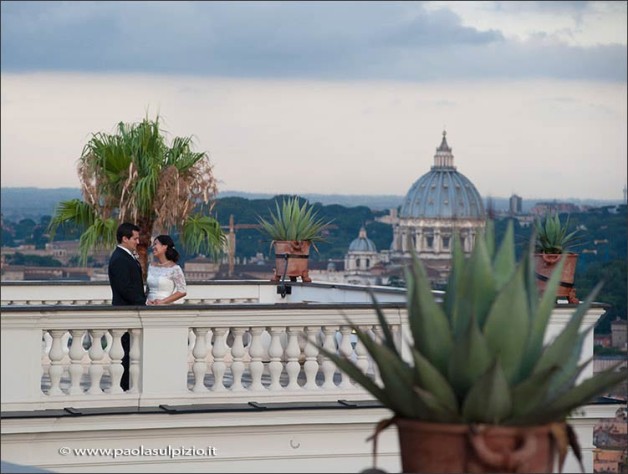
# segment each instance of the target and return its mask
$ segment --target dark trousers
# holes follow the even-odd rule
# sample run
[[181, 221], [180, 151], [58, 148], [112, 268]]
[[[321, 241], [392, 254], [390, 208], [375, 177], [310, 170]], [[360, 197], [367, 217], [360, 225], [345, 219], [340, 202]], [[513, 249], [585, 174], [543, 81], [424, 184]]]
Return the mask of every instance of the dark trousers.
[[120, 383], [121, 388], [125, 391], [129, 391], [129, 375], [130, 355], [129, 357], [130, 349], [130, 336], [128, 332], [126, 332], [122, 335], [121, 340], [122, 346], [124, 351], [124, 355], [122, 359], [123, 372], [122, 377]]

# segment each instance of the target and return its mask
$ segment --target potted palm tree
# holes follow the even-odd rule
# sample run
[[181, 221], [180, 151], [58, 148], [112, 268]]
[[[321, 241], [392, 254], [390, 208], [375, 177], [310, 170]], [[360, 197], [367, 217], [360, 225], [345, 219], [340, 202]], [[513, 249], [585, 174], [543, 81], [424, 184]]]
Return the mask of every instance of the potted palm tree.
[[193, 151], [192, 137], [175, 137], [169, 146], [160, 126], [160, 120], [158, 115], [155, 120], [144, 119], [139, 123], [119, 123], [115, 134], [95, 133], [84, 147], [78, 163], [78, 170], [83, 198], [60, 202], [48, 227], [52, 238], [60, 226], [75, 226], [82, 230], [80, 241], [81, 261], [86, 262], [89, 251], [95, 248], [113, 248], [116, 242], [115, 235], [117, 226], [126, 220], [136, 223], [140, 227], [139, 259], [145, 275], [147, 266], [147, 250], [155, 233], [163, 233], [174, 227], [179, 230], [183, 244], [189, 252], [205, 252], [219, 254], [227, 240], [216, 219], [197, 210], [197, 205], [202, 205], [211, 210], [217, 191], [217, 182], [207, 153]]
[[579, 331], [583, 319], [600, 286], [576, 309], [562, 332], [550, 343], [544, 344], [546, 330], [555, 302], [554, 295], [559, 283], [560, 272], [553, 273], [541, 298], [537, 290], [531, 257], [533, 244], [520, 262], [516, 262], [513, 229], [510, 225], [498, 249], [495, 243], [491, 224], [482, 238], [478, 238], [471, 256], [465, 260], [459, 241], [454, 242], [452, 268], [442, 303], [434, 298], [423, 264], [415, 257], [406, 272], [408, 322], [413, 341], [408, 341], [408, 358], [404, 357], [390, 330], [382, 311], [374, 300], [377, 315], [383, 330], [382, 341], [377, 341], [351, 323], [353, 329], [379, 369], [381, 384], [360, 370], [349, 357], [320, 348], [321, 352], [395, 414], [392, 418], [379, 423], [374, 436], [393, 423], [398, 429], [403, 472], [449, 473], [454, 472], [553, 472], [555, 455], [561, 467], [570, 445], [578, 456], [577, 439], [566, 419], [570, 412], [621, 381], [626, 376], [608, 369], [578, 384], [576, 380], [585, 366], [578, 363], [586, 332]]
[[316, 242], [325, 241], [324, 235], [331, 222], [318, 217], [312, 206], [305, 201], [301, 204], [297, 196], [283, 198], [281, 205], [276, 201], [276, 213], [270, 212], [270, 219], [265, 219], [258, 216], [258, 220], [263, 232], [271, 238], [275, 253], [276, 261], [274, 280], [278, 281], [288, 276], [293, 282], [300, 276], [303, 282], [311, 282], [308, 263], [310, 247]]
[[561, 279], [556, 293], [557, 297], [566, 298], [570, 304], [578, 304], [574, 284], [574, 276], [578, 258], [578, 254], [571, 251], [580, 241], [577, 229], [569, 233], [569, 218], [563, 223], [557, 214], [548, 214], [535, 220], [535, 229], [536, 235], [534, 256], [537, 282], [538, 289], [543, 292], [549, 279], [559, 261], [564, 260]]

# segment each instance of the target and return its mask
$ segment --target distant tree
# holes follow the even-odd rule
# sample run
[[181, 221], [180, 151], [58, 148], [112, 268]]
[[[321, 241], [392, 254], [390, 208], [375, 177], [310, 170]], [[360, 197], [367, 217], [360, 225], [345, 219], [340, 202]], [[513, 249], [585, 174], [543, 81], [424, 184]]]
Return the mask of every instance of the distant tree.
[[206, 212], [210, 212], [217, 189], [217, 184], [207, 153], [192, 151], [192, 137], [175, 137], [169, 147], [162, 132], [158, 117], [153, 121], [148, 119], [132, 124], [118, 123], [116, 134], [94, 133], [85, 147], [79, 160], [78, 171], [83, 198], [60, 202], [48, 228], [53, 236], [59, 226], [74, 225], [82, 230], [79, 247], [82, 261], [86, 262], [88, 251], [96, 247], [113, 247], [116, 242], [115, 233], [120, 222], [131, 221], [140, 227], [139, 257], [145, 272], [147, 264], [147, 251], [154, 233], [165, 233], [178, 228], [184, 245], [192, 252], [204, 251], [215, 255], [222, 250], [225, 238], [216, 219], [196, 211], [197, 205], [206, 205]]
[[55, 258], [48, 256], [30, 255], [17, 252], [11, 255], [6, 255], [7, 262], [13, 265], [22, 265], [42, 267], [60, 267], [64, 265]]
[[21, 219], [15, 226], [15, 239], [29, 244], [33, 243], [32, 240], [33, 230], [37, 224], [33, 219], [28, 218], [26, 219]]
[[15, 246], [15, 231], [14, 226], [3, 218], [1, 221], [0, 234], [1, 232], [1, 246], [3, 247], [8, 246], [6, 247], [11, 247]]
[[36, 249], [44, 249], [46, 244], [49, 240], [48, 234], [46, 233], [47, 227], [41, 224], [37, 224], [33, 229], [32, 237], [32, 241]]
[[627, 265], [625, 260], [616, 260], [609, 262], [598, 262], [590, 265], [582, 274], [576, 273], [576, 279], [575, 284], [578, 294], [581, 299], [590, 291], [597, 282], [603, 281], [604, 285], [600, 291], [597, 299], [610, 305], [610, 306], [597, 323], [596, 330], [597, 333], [610, 333], [610, 323], [618, 317], [622, 319], [626, 319], [628, 311], [628, 292]]

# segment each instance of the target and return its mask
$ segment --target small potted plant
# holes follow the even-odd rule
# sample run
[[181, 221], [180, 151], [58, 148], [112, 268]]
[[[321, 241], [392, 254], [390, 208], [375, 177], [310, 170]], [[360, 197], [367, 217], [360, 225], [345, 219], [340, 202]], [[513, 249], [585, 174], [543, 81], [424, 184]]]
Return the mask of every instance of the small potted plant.
[[451, 473], [456, 472], [553, 472], [556, 456], [561, 467], [570, 445], [579, 456], [575, 432], [565, 421], [570, 412], [623, 380], [625, 375], [608, 369], [578, 384], [576, 380], [584, 367], [579, 361], [586, 332], [580, 331], [583, 319], [600, 286], [576, 309], [562, 332], [551, 342], [544, 346], [545, 334], [555, 302], [554, 295], [559, 282], [559, 273], [553, 274], [544, 293], [540, 298], [536, 285], [532, 260], [532, 244], [520, 262], [516, 262], [513, 229], [510, 225], [498, 249], [490, 225], [483, 237], [478, 238], [471, 256], [465, 259], [458, 239], [454, 239], [452, 268], [442, 303], [436, 300], [423, 266], [416, 256], [406, 272], [408, 325], [412, 338], [405, 352], [396, 342], [382, 311], [373, 298], [383, 333], [382, 340], [375, 340], [356, 325], [351, 326], [379, 369], [381, 384], [359, 369], [349, 357], [320, 348], [321, 352], [394, 413], [393, 417], [378, 424], [374, 436], [391, 424], [397, 425], [403, 472]]
[[311, 282], [308, 263], [310, 247], [316, 242], [324, 241], [325, 233], [331, 222], [318, 217], [312, 206], [305, 201], [301, 204], [297, 195], [289, 198], [284, 198], [281, 205], [276, 201], [276, 213], [270, 212], [270, 219], [258, 218], [263, 231], [271, 238], [275, 253], [276, 263], [274, 280], [278, 281], [288, 276], [292, 282], [299, 276], [303, 282]]
[[562, 224], [559, 214], [546, 214], [542, 219], [538, 218], [535, 221], [536, 238], [535, 243], [535, 264], [537, 284], [540, 291], [544, 291], [550, 276], [554, 271], [558, 262], [564, 259], [565, 263], [562, 268], [562, 275], [556, 296], [560, 298], [567, 298], [568, 302], [572, 304], [578, 303], [574, 286], [574, 276], [578, 258], [578, 254], [571, 251], [580, 241], [577, 229], [569, 233], [569, 218]]

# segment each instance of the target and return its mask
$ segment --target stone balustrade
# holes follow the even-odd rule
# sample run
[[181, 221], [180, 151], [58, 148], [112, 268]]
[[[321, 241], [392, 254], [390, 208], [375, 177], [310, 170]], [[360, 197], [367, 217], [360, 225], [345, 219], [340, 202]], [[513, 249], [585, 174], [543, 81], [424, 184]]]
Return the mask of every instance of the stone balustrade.
[[[354, 359], [365, 372], [377, 375], [364, 347], [357, 339], [344, 318], [345, 315], [375, 338], [382, 337], [376, 315], [370, 304], [325, 304], [311, 305], [301, 303], [277, 305], [179, 305], [157, 307], [65, 306], [10, 306], [2, 309], [2, 411], [115, 406], [143, 406], [246, 402], [259, 400], [288, 401], [292, 400], [329, 401], [345, 398], [362, 399], [370, 397], [317, 350], [319, 346]], [[401, 342], [404, 303], [382, 303], [393, 332]], [[121, 336], [128, 331], [130, 335], [130, 389], [124, 393], [120, 388], [123, 355]]]

